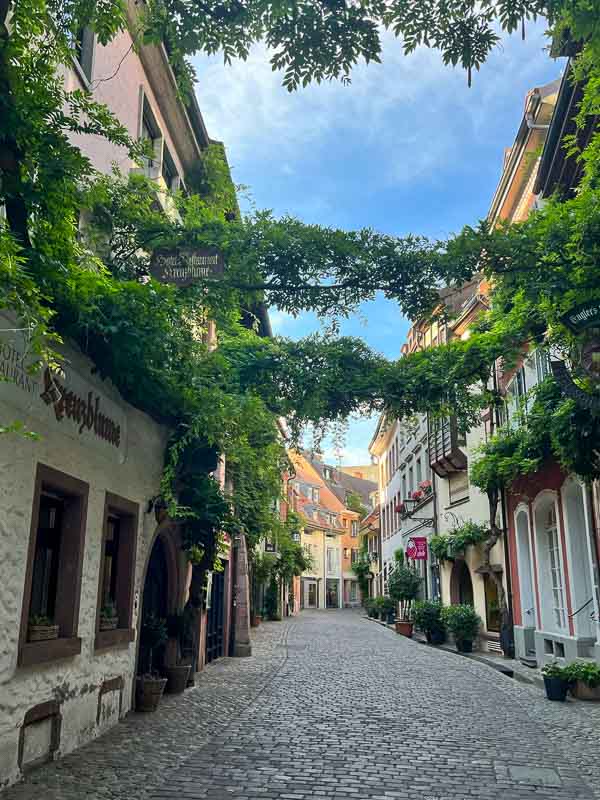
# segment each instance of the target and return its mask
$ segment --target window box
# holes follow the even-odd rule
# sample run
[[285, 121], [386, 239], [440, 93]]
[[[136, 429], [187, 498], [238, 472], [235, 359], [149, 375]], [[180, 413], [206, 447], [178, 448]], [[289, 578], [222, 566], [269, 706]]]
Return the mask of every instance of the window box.
[[34, 642], [57, 639], [59, 635], [59, 626], [54, 624], [43, 625], [39, 624], [29, 624], [28, 627], [27, 642]]

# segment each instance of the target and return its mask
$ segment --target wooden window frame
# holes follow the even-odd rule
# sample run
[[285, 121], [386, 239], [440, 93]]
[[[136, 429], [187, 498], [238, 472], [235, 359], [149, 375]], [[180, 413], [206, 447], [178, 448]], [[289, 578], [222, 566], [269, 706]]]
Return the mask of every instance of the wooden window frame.
[[[100, 565], [98, 583], [94, 650], [98, 651], [120, 646], [127, 646], [136, 637], [133, 625], [134, 591], [138, 528], [139, 522], [139, 505], [127, 499], [106, 491], [103, 519]], [[121, 623], [115, 630], [100, 631], [100, 614], [103, 600], [102, 589], [108, 520], [111, 515], [119, 517], [121, 523], [119, 551], [124, 547], [125, 578], [117, 587], [117, 606], [120, 610], [120, 617], [125, 617], [125, 624]]]
[[[36, 472], [28, 553], [23, 598], [19, 638], [18, 665], [22, 667], [49, 662], [78, 655], [81, 651], [81, 638], [77, 637], [80, 600], [89, 490], [89, 484], [38, 462]], [[62, 523], [59, 574], [62, 578], [57, 589], [55, 619], [60, 628], [59, 638], [37, 642], [27, 642], [27, 634], [31, 603], [33, 572], [40, 513], [40, 500], [44, 490], [55, 491], [65, 496], [68, 500]]]

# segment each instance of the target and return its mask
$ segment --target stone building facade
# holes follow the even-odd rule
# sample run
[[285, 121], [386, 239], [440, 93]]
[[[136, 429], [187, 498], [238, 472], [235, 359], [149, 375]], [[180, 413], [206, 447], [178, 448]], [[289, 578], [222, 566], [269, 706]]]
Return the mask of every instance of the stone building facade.
[[[126, 402], [109, 382], [100, 378], [91, 361], [69, 342], [64, 344], [62, 372], [28, 373], [27, 345], [11, 316], [1, 315], [0, 330], [0, 426], [18, 421], [37, 435], [0, 435], [0, 709], [0, 787], [15, 781], [29, 767], [73, 750], [113, 725], [134, 706], [135, 678], [147, 668], [147, 654], [138, 646], [141, 621], [148, 612], [164, 618], [185, 608], [191, 571], [181, 549], [178, 531], [153, 501], [158, 496], [169, 430]], [[181, 100], [165, 48], [152, 44], [135, 48], [127, 30], [103, 47], [88, 30], [81, 32], [79, 59], [63, 69], [67, 89], [83, 89], [114, 112], [133, 138], [150, 140], [154, 155], [139, 167], [119, 148], [99, 137], [73, 135], [73, 141], [100, 172], [110, 173], [115, 166], [124, 176], [140, 170], [156, 182], [156, 201], [170, 215], [177, 214], [164, 190], [186, 190], [187, 181], [210, 141], [195, 99]], [[195, 618], [193, 639], [183, 655], [173, 632], [153, 666], [164, 669], [186, 654], [197, 668], [229, 652], [232, 627], [232, 551], [230, 547], [223, 572], [213, 574], [205, 609]], [[136, 3], [128, 2], [130, 21], [135, 23]], [[225, 467], [221, 464], [217, 476], [223, 484]]]

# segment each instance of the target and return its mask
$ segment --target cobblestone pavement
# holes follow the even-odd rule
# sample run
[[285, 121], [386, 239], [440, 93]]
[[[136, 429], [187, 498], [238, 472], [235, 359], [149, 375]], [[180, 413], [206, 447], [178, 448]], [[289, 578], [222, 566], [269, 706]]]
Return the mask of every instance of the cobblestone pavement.
[[118, 728], [61, 761], [33, 772], [27, 782], [4, 793], [2, 800], [68, 800], [116, 798], [120, 800], [272, 800], [464, 800], [500, 798], [504, 800], [600, 800], [599, 734], [600, 707], [571, 701], [561, 704], [547, 702], [539, 688], [518, 683], [485, 665], [405, 639], [351, 611], [303, 612], [297, 619], [263, 625], [256, 633], [253, 659], [223, 659], [199, 676], [199, 685], [181, 697], [166, 698], [156, 715], [132, 715]]

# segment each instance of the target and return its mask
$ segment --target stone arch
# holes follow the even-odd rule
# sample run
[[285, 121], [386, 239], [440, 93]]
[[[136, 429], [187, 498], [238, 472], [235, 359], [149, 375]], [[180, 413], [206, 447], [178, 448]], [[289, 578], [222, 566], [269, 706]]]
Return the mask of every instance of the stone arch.
[[466, 604], [474, 607], [474, 596], [473, 585], [470, 570], [465, 560], [461, 558], [454, 561], [450, 579], [450, 592], [452, 604]]
[[[136, 654], [136, 676], [145, 670], [144, 657], [140, 647], [140, 635], [144, 614], [150, 612], [163, 616], [172, 614], [182, 607], [183, 597], [187, 587], [187, 574], [183, 568], [184, 560], [181, 550], [177, 528], [170, 520], [164, 520], [156, 526], [145, 553], [143, 569], [141, 573], [139, 585]], [[170, 641], [161, 657], [165, 663], [172, 663], [176, 653], [172, 652], [173, 648]], [[132, 694], [132, 700], [135, 695], [135, 690]]]

